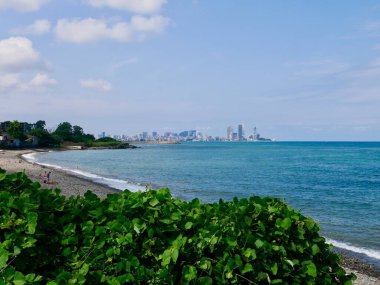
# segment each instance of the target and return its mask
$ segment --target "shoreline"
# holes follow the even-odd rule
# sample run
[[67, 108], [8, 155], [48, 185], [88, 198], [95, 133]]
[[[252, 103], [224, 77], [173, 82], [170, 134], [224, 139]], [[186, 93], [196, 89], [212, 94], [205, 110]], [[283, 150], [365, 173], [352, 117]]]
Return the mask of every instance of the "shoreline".
[[[29, 162], [22, 157], [22, 155], [49, 151], [49, 149], [27, 149], [25, 150], [0, 150], [0, 167], [9, 173], [20, 172], [24, 172], [32, 180], [40, 183], [42, 188], [49, 189], [54, 189], [58, 188], [61, 190], [61, 194], [67, 197], [80, 195], [82, 197], [88, 189], [103, 199], [107, 194], [120, 193], [120, 191], [109, 186], [79, 176], [68, 172], [68, 171], [58, 169], [51, 167]], [[351, 272], [356, 274], [358, 278], [353, 284], [358, 285], [380, 285], [380, 268], [376, 268], [375, 266], [360, 260], [346, 252], [339, 249], [340, 248], [335, 248], [337, 253], [342, 257], [341, 264], [349, 274]], [[52, 171], [51, 182], [50, 184], [43, 183], [43, 175], [46, 170]]]
[[[115, 189], [103, 184], [98, 183], [70, 173], [66, 171], [57, 169], [51, 167], [29, 162], [22, 157], [22, 155], [50, 151], [46, 149], [34, 149], [32, 150], [7, 150], [0, 152], [0, 168], [5, 169], [8, 173], [23, 172], [33, 181], [40, 183], [42, 188], [47, 189], [54, 189], [58, 188], [61, 190], [61, 194], [67, 197], [80, 195], [82, 197], [86, 191], [90, 190], [101, 198], [107, 197], [107, 194], [120, 193], [120, 190]], [[43, 182], [44, 178], [43, 176], [46, 171], [51, 171], [51, 182], [48, 184]]]

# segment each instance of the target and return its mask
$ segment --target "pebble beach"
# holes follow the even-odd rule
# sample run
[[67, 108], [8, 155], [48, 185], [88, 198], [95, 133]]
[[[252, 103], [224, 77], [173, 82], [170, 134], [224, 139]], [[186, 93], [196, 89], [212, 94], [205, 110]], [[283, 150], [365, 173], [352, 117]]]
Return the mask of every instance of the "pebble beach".
[[[23, 154], [47, 150], [0, 150], [0, 167], [9, 173], [20, 172], [24, 172], [31, 180], [38, 182], [42, 185], [42, 188], [51, 189], [59, 188], [62, 194], [68, 197], [72, 196], [83, 195], [86, 191], [90, 190], [100, 197], [106, 197], [108, 194], [121, 192], [120, 191], [101, 184], [90, 181], [66, 172], [55, 169], [51, 169], [48, 167], [30, 163], [21, 158]], [[353, 284], [358, 285], [380, 285], [380, 270], [369, 264], [364, 263], [354, 258], [343, 256], [342, 265], [345, 267], [347, 272], [352, 272], [356, 274], [358, 278]], [[47, 181], [46, 174], [50, 172], [50, 176], [49, 181]]]

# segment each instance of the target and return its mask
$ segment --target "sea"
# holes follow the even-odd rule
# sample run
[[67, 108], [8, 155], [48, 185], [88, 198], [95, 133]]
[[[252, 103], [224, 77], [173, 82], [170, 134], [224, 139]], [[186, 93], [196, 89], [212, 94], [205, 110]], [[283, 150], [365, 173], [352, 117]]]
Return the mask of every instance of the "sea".
[[173, 196], [188, 200], [199, 198], [204, 202], [216, 202], [220, 199], [231, 200], [235, 197], [264, 196], [278, 197], [306, 216], [311, 217], [318, 221], [323, 236], [337, 248], [353, 254], [354, 256], [380, 268], [380, 142], [188, 142], [179, 144], [142, 144], [136, 149], [109, 150], [57, 151], [25, 155], [27, 160], [70, 172], [76, 175], [122, 190], [143, 191], [147, 188], [169, 188]]

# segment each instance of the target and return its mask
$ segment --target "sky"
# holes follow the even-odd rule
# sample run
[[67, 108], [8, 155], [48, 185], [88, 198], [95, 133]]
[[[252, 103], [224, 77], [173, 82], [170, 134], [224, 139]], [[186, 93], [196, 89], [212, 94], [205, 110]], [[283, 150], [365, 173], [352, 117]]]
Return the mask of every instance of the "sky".
[[97, 135], [103, 131], [110, 135], [121, 134], [134, 135], [143, 131], [174, 132], [195, 129], [209, 135], [226, 136], [227, 127], [243, 123], [246, 135], [252, 134], [255, 125], [262, 136], [282, 140], [357, 140], [380, 141], [380, 1], [322, 1], [187, 0], [0, 0], [0, 121], [13, 120], [32, 122], [43, 119], [52, 130], [63, 120], [83, 127], [85, 132]]

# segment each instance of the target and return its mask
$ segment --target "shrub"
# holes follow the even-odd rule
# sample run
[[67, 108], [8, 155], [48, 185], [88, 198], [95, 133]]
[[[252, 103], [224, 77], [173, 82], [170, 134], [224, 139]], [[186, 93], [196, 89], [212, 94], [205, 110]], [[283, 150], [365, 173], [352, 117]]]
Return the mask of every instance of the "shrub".
[[338, 257], [319, 234], [319, 228], [315, 221], [305, 217], [277, 199], [256, 197], [210, 204], [202, 203], [197, 199], [188, 202], [172, 197], [167, 189], [134, 193], [127, 191], [109, 195], [103, 201], [90, 191], [83, 197], [64, 198], [58, 189], [53, 191], [40, 188], [40, 184], [31, 182], [23, 173], [8, 175], [0, 169], [0, 284], [126, 284], [280, 284], [350, 284], [354, 276], [347, 274], [338, 264]]

